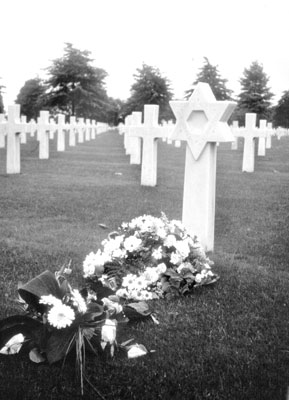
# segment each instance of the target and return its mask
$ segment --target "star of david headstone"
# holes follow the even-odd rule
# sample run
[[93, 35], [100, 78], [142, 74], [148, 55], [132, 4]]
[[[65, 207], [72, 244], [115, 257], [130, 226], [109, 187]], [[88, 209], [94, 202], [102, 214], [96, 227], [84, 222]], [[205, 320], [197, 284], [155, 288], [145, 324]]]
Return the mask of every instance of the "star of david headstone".
[[172, 133], [170, 139], [175, 140], [183, 140], [187, 142], [195, 159], [197, 160], [208, 142], [230, 142], [234, 140], [230, 129], [227, 123], [228, 119], [232, 113], [236, 105], [234, 102], [226, 101], [217, 101], [209, 85], [206, 83], [199, 82], [188, 101], [171, 101], [170, 104], [176, 118], [176, 123], [175, 128]]

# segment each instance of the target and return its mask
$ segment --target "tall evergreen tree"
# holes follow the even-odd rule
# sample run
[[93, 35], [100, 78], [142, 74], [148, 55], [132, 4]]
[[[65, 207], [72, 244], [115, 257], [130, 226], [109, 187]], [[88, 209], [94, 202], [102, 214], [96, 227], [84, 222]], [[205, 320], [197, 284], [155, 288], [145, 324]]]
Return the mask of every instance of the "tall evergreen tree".
[[21, 105], [21, 114], [26, 115], [28, 120], [32, 119], [36, 119], [39, 115], [39, 111], [43, 108], [42, 97], [45, 92], [46, 88], [42, 81], [38, 77], [33, 79], [27, 80], [17, 96], [16, 103]]
[[279, 127], [289, 128], [289, 90], [283, 92], [283, 94], [278, 103], [274, 108], [273, 116], [273, 120], [274, 126]]
[[[230, 100], [233, 92], [226, 87], [227, 80], [222, 78], [218, 70], [218, 65], [215, 66], [210, 63], [207, 57], [204, 57], [204, 64], [200, 69], [196, 79], [193, 85], [195, 85], [199, 82], [203, 82], [209, 84], [217, 100]], [[185, 98], [188, 99], [192, 94], [195, 88], [191, 88], [185, 92]]]
[[78, 117], [92, 118], [100, 120], [106, 119], [106, 114], [108, 103], [107, 95], [104, 81], [107, 75], [106, 71], [100, 68], [97, 68], [91, 65], [92, 60], [90, 57], [90, 52], [86, 50], [82, 51], [77, 49], [70, 43], [66, 43], [64, 51], [64, 56], [54, 60], [48, 70], [50, 76], [46, 83], [49, 89], [45, 96], [46, 104], [64, 112], [69, 115], [74, 115]]
[[256, 61], [254, 61], [249, 68], [244, 70], [244, 75], [240, 80], [241, 88], [241, 92], [238, 97], [238, 106], [236, 112], [239, 116], [239, 119], [242, 124], [244, 123], [244, 115], [249, 112], [257, 114], [257, 120], [264, 119], [269, 119], [271, 115], [271, 100], [274, 95], [271, 92], [268, 86], [269, 78], [265, 73], [263, 69], [263, 66]]
[[172, 111], [169, 105], [169, 102], [172, 98], [172, 94], [169, 80], [161, 75], [160, 69], [144, 64], [140, 67], [134, 75], [135, 81], [131, 87], [131, 95], [124, 107], [124, 113], [128, 114], [134, 111], [143, 111], [144, 104], [155, 104], [160, 106], [159, 115], [160, 120], [164, 119], [166, 120], [174, 118]]

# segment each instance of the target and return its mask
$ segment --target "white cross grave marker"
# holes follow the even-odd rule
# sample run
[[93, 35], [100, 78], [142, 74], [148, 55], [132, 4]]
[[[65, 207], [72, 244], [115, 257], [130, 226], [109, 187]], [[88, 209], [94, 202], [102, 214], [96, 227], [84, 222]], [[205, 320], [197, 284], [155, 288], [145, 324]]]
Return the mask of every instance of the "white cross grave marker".
[[256, 113], [245, 113], [245, 127], [246, 128], [242, 129], [244, 140], [243, 156], [242, 169], [243, 172], [254, 172], [255, 156], [255, 138], [257, 137], [256, 126]]
[[125, 130], [125, 127], [123, 122], [121, 122], [119, 123], [117, 129], [118, 127], [118, 133], [121, 135], [123, 135]]
[[256, 128], [256, 113], [245, 113], [245, 127], [246, 128], [242, 129], [244, 140], [243, 158], [242, 171], [245, 172], [254, 172], [255, 156], [255, 138], [267, 137], [267, 129], [260, 129]]
[[49, 121], [49, 111], [40, 111], [40, 115], [38, 119], [37, 128], [38, 126], [39, 147], [39, 159], [48, 159], [49, 157], [49, 147], [50, 129], [51, 129]]
[[[141, 164], [141, 138], [139, 137], [134, 136], [130, 136], [130, 133], [132, 128], [128, 128], [128, 133], [130, 150], [130, 164], [139, 165]], [[142, 112], [132, 112], [131, 121], [132, 126], [141, 126], [142, 124]]]
[[20, 121], [20, 105], [16, 105], [8, 106], [8, 120], [7, 143], [7, 149], [6, 166], [6, 170], [7, 174], [13, 174], [20, 173], [20, 134], [22, 129], [22, 125]]
[[172, 140], [182, 140], [187, 141], [183, 199], [182, 222], [195, 233], [206, 251], [212, 251], [214, 246], [215, 204], [217, 142], [229, 142], [233, 141], [233, 136], [227, 122], [236, 105], [235, 103], [227, 101], [216, 101], [215, 97], [209, 85], [205, 83], [198, 83], [193, 93], [188, 101], [171, 101], [170, 104], [175, 115], [176, 119], [176, 123], [175, 128], [171, 136]]
[[49, 134], [49, 138], [53, 140], [54, 138], [54, 133], [57, 132], [57, 123], [56, 125], [54, 117], [49, 117], [49, 123], [51, 128]]
[[37, 132], [37, 123], [33, 118], [31, 121], [30, 119], [29, 125], [30, 137], [34, 137], [36, 132]]
[[90, 119], [86, 119], [85, 122], [85, 139], [86, 141], [90, 141], [91, 139], [91, 132], [90, 123]]
[[238, 148], [238, 136], [234, 134], [239, 130], [239, 125], [238, 121], [234, 120], [232, 125], [231, 128], [234, 138], [234, 140], [231, 145], [231, 149], [233, 150], [237, 150]]
[[[264, 136], [260, 136], [258, 139], [258, 153], [257, 151], [258, 156], [265, 156], [266, 154], [266, 139], [268, 139]], [[259, 130], [260, 134], [262, 132], [267, 135], [267, 121], [264, 119], [260, 119], [259, 124]]]
[[271, 122], [267, 124], [268, 132], [266, 139], [266, 149], [271, 149], [272, 143], [272, 134], [273, 130], [272, 128], [272, 124]]
[[164, 127], [158, 125], [158, 121], [159, 105], [144, 105], [144, 123], [140, 126], [136, 126], [130, 129], [129, 134], [131, 138], [135, 136], [143, 139], [142, 152], [141, 179], [141, 185], [146, 186], [156, 186], [157, 182], [157, 138], [168, 137], [168, 129]]
[[69, 133], [69, 146], [76, 146], [76, 137], [75, 139], [76, 133], [76, 128], [75, 130], [76, 122], [76, 117], [74, 116], [70, 116]]
[[65, 132], [67, 128], [65, 121], [65, 115], [61, 114], [58, 114], [57, 129], [57, 151], [65, 151]]
[[93, 120], [91, 122], [92, 127], [91, 128], [91, 138], [93, 141], [96, 137], [97, 128], [96, 126], [96, 122], [97, 121]]
[[84, 141], [84, 118], [79, 118], [78, 121], [78, 143], [83, 143]]
[[268, 129], [263, 127], [263, 123], [261, 123], [261, 128], [256, 128], [256, 113], [245, 113], [245, 127], [239, 128], [234, 129], [233, 132], [234, 136], [243, 137], [244, 139], [242, 170], [244, 172], [254, 172], [255, 156], [255, 138], [266, 138], [268, 133]]
[[20, 117], [21, 125], [22, 123], [22, 128], [20, 138], [20, 143], [22, 144], [26, 144], [27, 142], [27, 132], [28, 130], [27, 117], [23, 115]]

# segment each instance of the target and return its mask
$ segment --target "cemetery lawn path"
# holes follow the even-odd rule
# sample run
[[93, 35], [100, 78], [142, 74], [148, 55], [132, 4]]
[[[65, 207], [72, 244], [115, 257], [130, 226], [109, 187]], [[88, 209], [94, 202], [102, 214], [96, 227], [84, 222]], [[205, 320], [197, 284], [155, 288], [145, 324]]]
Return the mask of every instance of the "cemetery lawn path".
[[[159, 400], [285, 400], [289, 378], [289, 139], [285, 137], [279, 141], [274, 137], [265, 157], [256, 157], [255, 173], [241, 173], [242, 150], [232, 151], [229, 144], [218, 146], [215, 243], [215, 252], [209, 255], [215, 263], [213, 270], [220, 275], [220, 280], [214, 285], [197, 289], [191, 296], [174, 300], [160, 300], [151, 304], [160, 324], [142, 323], [119, 330], [119, 341], [133, 338], [155, 352], [143, 358], [128, 360], [116, 355], [115, 359], [87, 358], [86, 367], [89, 378], [107, 400], [125, 399]], [[162, 210], [171, 219], [181, 219], [184, 158], [185, 147], [176, 148], [160, 141], [158, 148], [158, 185], [154, 188], [140, 186], [140, 166], [130, 165], [123, 148], [123, 138], [114, 131], [109, 131], [93, 140], [57, 153], [55, 142], [51, 141], [50, 160], [39, 160], [37, 143], [33, 138], [21, 147], [21, 175], [5, 175], [5, 150], [0, 150], [0, 319], [19, 312], [15, 301], [18, 282], [25, 282], [47, 269], [55, 271], [70, 260], [73, 270], [72, 284], [82, 287], [81, 269], [85, 255], [102, 247], [100, 242], [123, 222], [144, 214], [150, 214], [159, 217]], [[69, 358], [62, 372], [60, 364], [53, 367], [34, 364], [17, 356], [0, 356], [0, 399], [81, 399], [73, 358]], [[87, 384], [84, 399], [98, 398]]]

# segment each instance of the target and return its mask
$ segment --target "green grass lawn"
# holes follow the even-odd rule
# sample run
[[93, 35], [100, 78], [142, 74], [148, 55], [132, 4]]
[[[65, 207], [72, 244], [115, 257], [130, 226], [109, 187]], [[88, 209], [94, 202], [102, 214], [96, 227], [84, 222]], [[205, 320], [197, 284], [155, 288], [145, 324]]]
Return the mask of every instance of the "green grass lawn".
[[[196, 289], [192, 295], [176, 300], [156, 300], [152, 305], [160, 324], [142, 323], [120, 329], [119, 340], [133, 338], [155, 352], [145, 357], [131, 360], [116, 355], [115, 359], [103, 358], [88, 358], [86, 363], [90, 380], [107, 400], [125, 399], [240, 400], [285, 400], [289, 377], [289, 138], [274, 139], [265, 157], [256, 157], [255, 173], [242, 173], [242, 147], [233, 152], [228, 143], [218, 147], [215, 243], [215, 251], [209, 256], [215, 263], [213, 270], [221, 276], [216, 285]], [[98, 136], [95, 140], [69, 148], [64, 153], [56, 152], [55, 140], [51, 142], [50, 160], [39, 160], [37, 142], [33, 138], [21, 147], [21, 175], [5, 175], [5, 150], [0, 148], [0, 319], [16, 313], [17, 282], [25, 282], [46, 269], [54, 271], [71, 259], [74, 272], [73, 283], [82, 287], [81, 269], [85, 255], [101, 247], [101, 241], [122, 223], [140, 215], [149, 214], [159, 217], [162, 210], [170, 218], [181, 219], [185, 147], [177, 148], [159, 141], [158, 168], [158, 185], [154, 188], [140, 186], [140, 166], [130, 165], [123, 147], [123, 138], [114, 131]], [[36, 365], [17, 356], [0, 356], [0, 399], [68, 399], [81, 398], [73, 358], [61, 371], [61, 366]], [[85, 399], [98, 398], [90, 387], [86, 386]], [[109, 229], [104, 229], [98, 224], [105, 224]]]

